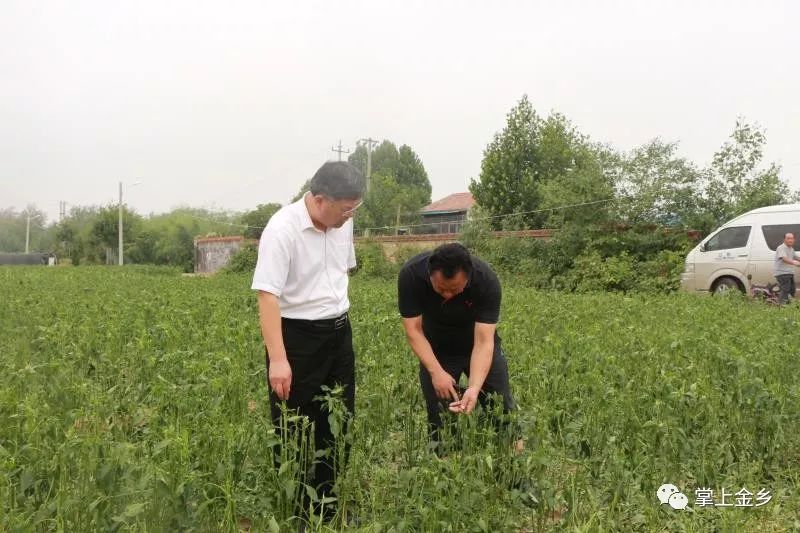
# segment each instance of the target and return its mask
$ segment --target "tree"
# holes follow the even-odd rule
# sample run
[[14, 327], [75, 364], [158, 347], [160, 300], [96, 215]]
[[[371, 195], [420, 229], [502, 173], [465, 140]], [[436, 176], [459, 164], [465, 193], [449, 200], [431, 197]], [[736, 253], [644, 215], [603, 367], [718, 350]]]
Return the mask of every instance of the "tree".
[[[396, 145], [390, 141], [384, 140], [373, 149], [371, 157], [371, 171], [372, 175], [387, 171], [389, 174], [396, 175], [400, 156]], [[368, 157], [367, 146], [364, 144], [358, 144], [353, 152], [348, 157], [348, 162], [354, 166], [366, 176], [367, 175]]]
[[[398, 149], [394, 143], [385, 139], [373, 151], [372, 156], [370, 193], [365, 194], [363, 206], [358, 210], [355, 220], [356, 229], [395, 226], [398, 210], [403, 224], [414, 224], [418, 219], [418, 211], [431, 201], [431, 185], [426, 171], [420, 158], [410, 146], [404, 144]], [[367, 146], [362, 144], [357, 146], [348, 158], [348, 162], [366, 175], [367, 159]], [[298, 201], [310, 188], [310, 180], [307, 180], [293, 200]]]
[[254, 209], [243, 214], [239, 219], [239, 223], [248, 226], [244, 231], [245, 237], [252, 239], [259, 239], [263, 229], [269, 220], [282, 206], [276, 203], [270, 203], [268, 204], [260, 204]]
[[678, 143], [668, 143], [657, 138], [624, 154], [614, 154], [607, 162], [614, 175], [617, 200], [614, 206], [614, 218], [629, 225], [653, 224], [664, 225], [677, 225], [696, 229], [705, 224], [702, 220], [701, 189], [703, 174], [693, 163], [677, 155]]
[[780, 178], [781, 167], [771, 162], [766, 168], [762, 168], [763, 150], [766, 143], [765, 131], [756, 124], [750, 124], [739, 118], [736, 122], [735, 129], [729, 138], [714, 155], [711, 165], [707, 172], [707, 186], [705, 192], [706, 207], [715, 224], [720, 224], [739, 214], [760, 207], [789, 202], [792, 198], [788, 185]]
[[[611, 178], [605, 174], [600, 161], [600, 151], [562, 115], [555, 112], [544, 120], [537, 114], [527, 97], [523, 97], [507, 116], [507, 123], [502, 132], [496, 134], [485, 150], [479, 179], [470, 181], [470, 189], [479, 205], [493, 217], [493, 226], [498, 229], [512, 224], [516, 227], [540, 228], [546, 225], [559, 226], [568, 222], [587, 223], [605, 218], [606, 207], [599, 203], [591, 208], [564, 210], [554, 208], [606, 199], [612, 195]], [[513, 213], [523, 213], [514, 217], [504, 217]]]
[[[233, 213], [210, 211], [205, 209], [193, 208], [184, 206], [175, 208], [166, 214], [152, 215], [145, 220], [142, 226], [142, 230], [154, 234], [155, 248], [154, 256], [156, 264], [170, 265], [177, 266], [189, 273], [193, 268], [194, 254], [194, 238], [204, 236], [216, 236], [241, 235], [243, 229], [237, 225], [239, 217]], [[142, 244], [149, 245], [146, 241]]]
[[421, 191], [423, 197], [427, 197], [426, 203], [430, 203], [431, 185], [427, 174], [421, 160], [409, 145], [402, 145], [399, 150], [396, 172], [396, 180], [399, 186], [417, 189]]
[[[537, 185], [541, 178], [538, 162], [538, 146], [540, 139], [541, 118], [536, 113], [525, 94], [515, 107], [508, 113], [506, 125], [502, 132], [497, 133], [484, 151], [479, 180], [472, 180], [469, 187], [477, 203], [491, 216], [496, 217], [517, 212], [529, 211], [539, 208], [541, 201]], [[544, 216], [530, 214], [523, 219], [531, 227], [541, 227]], [[500, 228], [500, 220], [494, 218], [493, 227]]]
[[[395, 144], [388, 140], [384, 140], [373, 149], [371, 157], [371, 173], [374, 174], [388, 171], [391, 175], [396, 175], [400, 157], [398, 150]], [[367, 146], [364, 144], [358, 144], [356, 148], [348, 157], [348, 162], [357, 168], [366, 176], [368, 163], [368, 157]]]
[[73, 265], [79, 265], [86, 257], [89, 239], [93, 224], [98, 215], [100, 208], [95, 206], [72, 206], [68, 215], [56, 226], [57, 253], [68, 256]]
[[372, 175], [372, 187], [370, 193], [365, 196], [363, 205], [357, 212], [354, 222], [358, 229], [369, 228], [378, 228], [389, 227], [395, 224], [397, 208], [399, 205], [403, 210], [404, 190], [390, 173], [381, 171]]
[[354, 166], [366, 176], [367, 171], [368, 153], [366, 145], [359, 143], [353, 151], [349, 155], [347, 161]]
[[159, 264], [157, 251], [160, 235], [152, 230], [144, 229], [137, 233], [133, 243], [126, 252], [125, 259], [126, 263], [143, 264]]
[[[119, 208], [115, 205], [110, 205], [99, 210], [92, 224], [88, 242], [93, 260], [100, 262], [105, 261], [105, 248], [111, 248], [117, 250], [119, 243]], [[123, 245], [129, 247], [134, 243], [134, 237], [142, 222], [142, 217], [123, 205]]]
[[613, 182], [612, 175], [607, 173], [603, 163], [608, 157], [605, 147], [591, 143], [587, 137], [579, 133], [575, 127], [560, 113], [552, 113], [542, 122], [540, 149], [542, 179], [537, 187], [539, 192], [545, 225], [551, 228], [560, 228], [568, 224], [583, 226], [599, 223], [607, 219], [613, 195]]
[[396, 178], [399, 160], [399, 153], [395, 144], [388, 140], [384, 140], [373, 150], [371, 164], [372, 173], [381, 172], [392, 175]]
[[[431, 186], [422, 161], [410, 146], [402, 145], [398, 151], [394, 143], [384, 140], [372, 153], [372, 174], [370, 192], [365, 195], [364, 203], [355, 220], [356, 229], [392, 227], [396, 224], [398, 211], [401, 216], [401, 224], [412, 224], [418, 220], [418, 211], [431, 201]], [[356, 166], [366, 154], [366, 147], [359, 146], [348, 161]]]
[[[56, 229], [54, 224], [47, 224], [47, 218], [46, 213], [30, 203], [24, 210], [19, 212], [12, 208], [0, 209], [0, 252], [23, 253], [25, 249], [26, 232], [29, 236], [29, 251], [49, 252], [55, 250], [55, 239]], [[30, 215], [30, 225], [28, 233], [28, 219]]]

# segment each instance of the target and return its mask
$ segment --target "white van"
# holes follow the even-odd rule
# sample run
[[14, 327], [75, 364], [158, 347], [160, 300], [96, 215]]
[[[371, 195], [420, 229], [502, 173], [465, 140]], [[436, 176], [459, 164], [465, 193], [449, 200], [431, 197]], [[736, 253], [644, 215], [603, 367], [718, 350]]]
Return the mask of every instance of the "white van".
[[[795, 235], [796, 243], [800, 242], [800, 204], [788, 204], [759, 208], [746, 213], [728, 222], [707, 237], [687, 255], [684, 272], [681, 277], [681, 286], [683, 290], [694, 292], [717, 293], [732, 289], [749, 292], [751, 283], [760, 285], [775, 282], [773, 269], [776, 247], [783, 242], [784, 235], [790, 232]], [[796, 270], [794, 279], [798, 282], [798, 274]]]

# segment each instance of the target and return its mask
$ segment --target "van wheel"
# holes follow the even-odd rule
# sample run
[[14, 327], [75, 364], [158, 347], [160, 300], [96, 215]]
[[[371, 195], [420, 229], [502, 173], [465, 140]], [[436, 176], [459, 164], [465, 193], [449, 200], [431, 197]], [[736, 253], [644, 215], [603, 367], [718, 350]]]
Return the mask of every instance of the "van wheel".
[[728, 277], [723, 277], [715, 282], [712, 289], [712, 293], [717, 295], [726, 293], [733, 290], [737, 290], [744, 293], [744, 289], [740, 285], [735, 279]]

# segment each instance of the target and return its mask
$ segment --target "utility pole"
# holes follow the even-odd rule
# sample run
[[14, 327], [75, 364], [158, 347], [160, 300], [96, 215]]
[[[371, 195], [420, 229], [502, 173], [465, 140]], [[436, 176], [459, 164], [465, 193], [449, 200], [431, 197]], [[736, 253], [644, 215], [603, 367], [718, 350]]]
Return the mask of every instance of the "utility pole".
[[123, 210], [122, 197], [123, 191], [122, 187], [122, 183], [120, 180], [119, 185], [119, 195], [118, 218], [118, 265], [123, 266]]
[[[366, 194], [365, 196], [369, 194], [371, 189], [371, 155], [373, 146], [377, 144], [378, 141], [373, 139], [370, 137], [365, 139], [361, 139], [357, 142], [360, 144], [366, 144], [367, 150], [367, 166], [365, 175], [366, 185]], [[369, 228], [364, 229], [364, 236], [369, 238], [370, 234]]]
[[398, 203], [396, 215], [395, 235], [396, 237], [399, 233], [400, 219], [401, 205], [399, 204]]
[[360, 139], [359, 143], [365, 144], [367, 148], [367, 165], [365, 177], [366, 179], [366, 192], [369, 193], [370, 192], [371, 172], [371, 155], [373, 146], [379, 142], [370, 138], [365, 139]]
[[40, 215], [31, 216], [30, 209], [26, 209], [26, 226], [25, 249], [25, 254], [29, 253], [30, 229], [30, 223], [32, 218], [40, 218]]
[[338, 149], [334, 145], [331, 150], [338, 153], [338, 161], [340, 161], [341, 163], [342, 157], [342, 153], [350, 153], [350, 150], [343, 150], [342, 147], [342, 143], [340, 138], [338, 145]]
[[29, 246], [30, 226], [30, 222], [31, 218], [30, 213], [28, 210], [27, 215], [26, 233], [25, 246], [25, 254], [29, 254]]

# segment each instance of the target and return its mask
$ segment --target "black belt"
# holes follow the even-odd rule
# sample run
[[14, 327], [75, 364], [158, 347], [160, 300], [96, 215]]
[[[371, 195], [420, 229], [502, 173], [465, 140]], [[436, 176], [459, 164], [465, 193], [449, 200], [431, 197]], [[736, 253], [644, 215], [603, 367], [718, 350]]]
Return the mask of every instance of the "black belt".
[[333, 330], [337, 330], [346, 326], [348, 321], [348, 313], [346, 312], [338, 317], [329, 319], [310, 320], [300, 319], [284, 318], [282, 319], [293, 323], [303, 324], [322, 329]]

